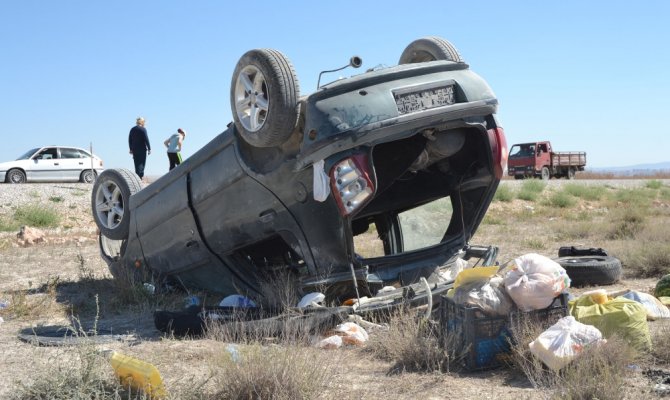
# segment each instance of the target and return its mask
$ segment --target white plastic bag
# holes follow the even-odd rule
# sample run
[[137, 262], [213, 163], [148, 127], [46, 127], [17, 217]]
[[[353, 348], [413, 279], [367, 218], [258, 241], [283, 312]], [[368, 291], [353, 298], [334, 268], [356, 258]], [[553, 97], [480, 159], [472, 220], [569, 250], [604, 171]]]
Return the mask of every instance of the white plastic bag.
[[493, 278], [466, 283], [456, 288], [453, 295], [453, 299], [455, 303], [473, 307], [477, 307], [483, 311], [486, 315], [493, 316], [505, 316], [509, 314], [514, 307], [514, 303], [507, 293], [503, 285], [503, 278], [494, 276]]
[[333, 335], [319, 341], [316, 345], [317, 348], [326, 349], [336, 349], [342, 346], [343, 342], [342, 337], [338, 335]]
[[257, 307], [255, 303], [250, 299], [238, 294], [233, 294], [235, 295], [230, 295], [224, 298], [219, 304], [220, 307], [229, 307], [246, 308], [250, 308]]
[[556, 262], [542, 255], [531, 253], [517, 258], [514, 265], [509, 269], [504, 278], [504, 283], [508, 293], [521, 311], [529, 311], [546, 308], [550, 306], [554, 298], [570, 286], [570, 280], [565, 270]]
[[304, 296], [300, 301], [297, 306], [299, 308], [318, 307], [322, 307], [321, 303], [324, 301], [325, 297], [324, 293], [316, 292], [312, 292]]
[[632, 291], [628, 291], [628, 292], [620, 296], [637, 302], [643, 305], [647, 313], [647, 320], [654, 320], [664, 318], [670, 318], [670, 309], [662, 303], [655, 297], [647, 293]]
[[572, 316], [562, 318], [555, 324], [539, 335], [539, 337], [530, 343], [529, 346], [531, 353], [537, 357], [546, 365], [550, 368], [556, 371], [564, 367], [581, 354], [586, 347], [603, 342], [602, 334], [598, 329], [590, 325], [583, 324], [579, 322]]
[[329, 178], [324, 169], [324, 160], [319, 160], [313, 164], [313, 192], [314, 200], [321, 202], [325, 201], [330, 193]]
[[468, 268], [468, 262], [460, 258], [453, 263], [448, 267], [439, 270], [439, 274], [441, 278], [447, 281], [451, 281], [455, 280], [456, 276], [462, 271], [466, 268]]
[[336, 326], [331, 333], [338, 335], [342, 337], [342, 343], [350, 345], [361, 345], [368, 340], [369, 336], [365, 329], [356, 323], [352, 322], [346, 322]]

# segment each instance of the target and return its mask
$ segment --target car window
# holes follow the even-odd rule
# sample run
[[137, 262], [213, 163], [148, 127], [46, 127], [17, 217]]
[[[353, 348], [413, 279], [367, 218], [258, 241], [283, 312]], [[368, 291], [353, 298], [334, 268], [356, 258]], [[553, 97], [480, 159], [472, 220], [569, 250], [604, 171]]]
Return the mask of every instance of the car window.
[[438, 244], [442, 239], [450, 222], [453, 211], [450, 199], [449, 197], [439, 199], [399, 214], [399, 219], [402, 232], [403, 242], [405, 251], [416, 250]]
[[36, 153], [39, 149], [40, 148], [33, 148], [16, 159], [19, 160], [23, 160], [28, 159]]
[[60, 148], [61, 154], [61, 158], [68, 159], [81, 158], [85, 158], [86, 156], [82, 154], [82, 152], [77, 149], [71, 148]]
[[[398, 214], [399, 233], [401, 232], [401, 240], [403, 244], [403, 252], [417, 250], [435, 245], [441, 242], [451, 221], [453, 210], [450, 197], [445, 197]], [[367, 229], [354, 237], [354, 247], [357, 254], [363, 258], [380, 257], [385, 255], [385, 240], [391, 240], [390, 236], [394, 230], [386, 231], [389, 233], [379, 234], [384, 231], [371, 222]]]
[[37, 154], [34, 158], [37, 159], [47, 160], [52, 159], [58, 159], [58, 155], [57, 150], [56, 148], [45, 148]]

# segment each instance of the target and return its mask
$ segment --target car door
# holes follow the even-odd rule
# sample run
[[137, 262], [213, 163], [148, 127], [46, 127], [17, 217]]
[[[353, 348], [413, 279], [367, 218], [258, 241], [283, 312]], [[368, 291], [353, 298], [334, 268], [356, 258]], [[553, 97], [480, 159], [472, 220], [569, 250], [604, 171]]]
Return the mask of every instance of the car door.
[[33, 156], [26, 170], [27, 179], [30, 181], [46, 182], [47, 181], [58, 181], [62, 180], [60, 168], [60, 161], [57, 147], [45, 147]]
[[65, 147], [60, 147], [60, 158], [61, 176], [63, 180], [72, 181], [78, 181], [81, 173], [85, 169], [90, 168], [90, 159], [85, 158], [83, 154], [78, 150], [80, 149]]

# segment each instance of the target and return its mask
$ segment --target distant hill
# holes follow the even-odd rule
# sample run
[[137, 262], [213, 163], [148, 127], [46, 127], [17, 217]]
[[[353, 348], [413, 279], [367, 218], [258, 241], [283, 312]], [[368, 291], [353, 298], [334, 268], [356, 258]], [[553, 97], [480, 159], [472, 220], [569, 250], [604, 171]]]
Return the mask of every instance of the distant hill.
[[586, 171], [601, 173], [612, 173], [628, 175], [628, 174], [633, 175], [652, 175], [661, 172], [670, 172], [670, 162], [662, 162], [660, 163], [640, 164], [628, 166], [616, 167], [586, 168]]

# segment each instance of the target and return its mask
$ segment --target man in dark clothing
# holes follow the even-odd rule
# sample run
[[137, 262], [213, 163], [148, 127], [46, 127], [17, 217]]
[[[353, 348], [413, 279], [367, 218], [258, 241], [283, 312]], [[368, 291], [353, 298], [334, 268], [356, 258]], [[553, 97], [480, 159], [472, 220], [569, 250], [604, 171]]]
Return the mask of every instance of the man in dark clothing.
[[138, 117], [136, 120], [136, 125], [130, 130], [129, 137], [129, 148], [134, 160], [135, 171], [140, 178], [142, 179], [144, 175], [144, 171], [147, 153], [151, 155], [151, 148], [147, 133], [147, 131], [144, 126], [145, 122], [144, 118]]

